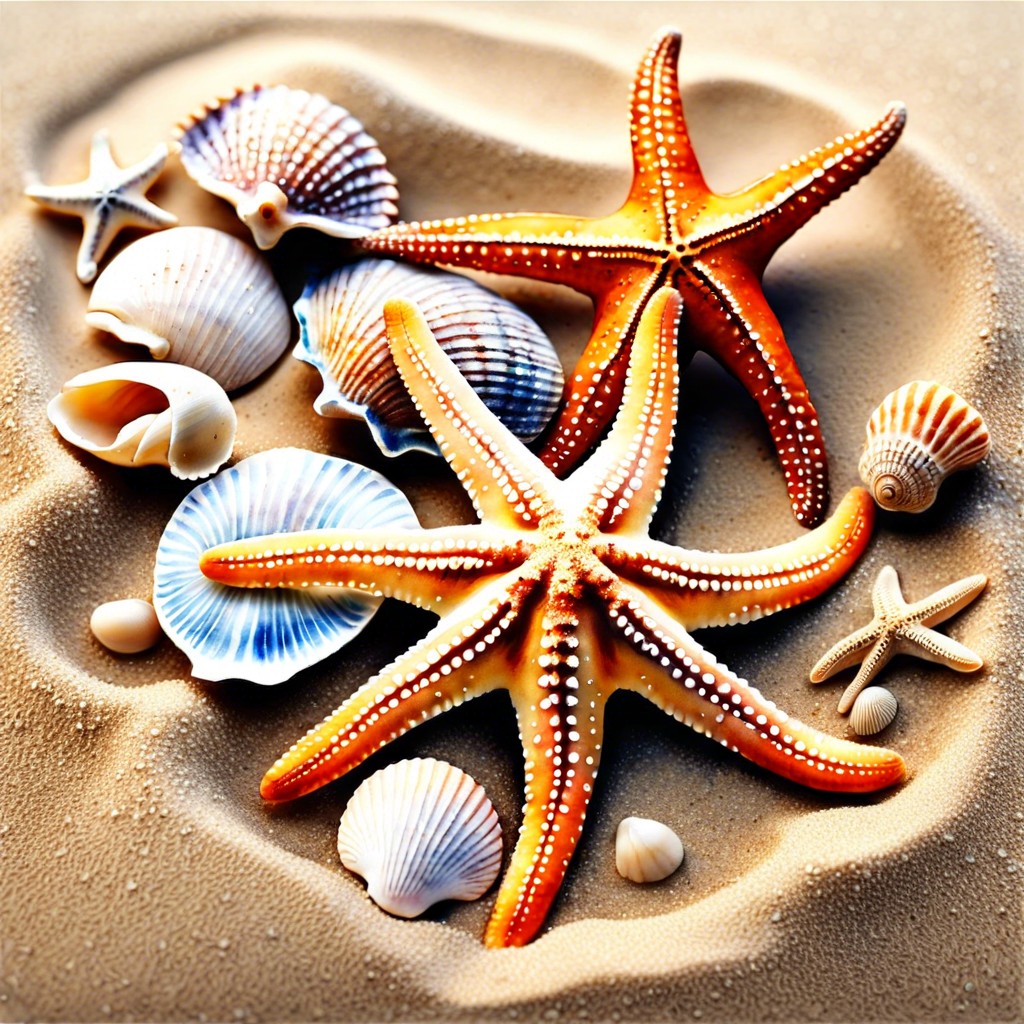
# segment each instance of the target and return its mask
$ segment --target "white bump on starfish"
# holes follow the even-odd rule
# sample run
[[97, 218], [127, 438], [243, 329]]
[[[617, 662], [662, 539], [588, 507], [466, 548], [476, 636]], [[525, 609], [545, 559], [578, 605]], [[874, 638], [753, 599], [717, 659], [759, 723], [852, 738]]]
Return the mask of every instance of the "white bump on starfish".
[[904, 600], [896, 571], [891, 565], [881, 570], [872, 592], [874, 616], [871, 622], [837, 643], [811, 669], [811, 682], [820, 683], [845, 668], [861, 662], [861, 668], [842, 696], [838, 707], [839, 713], [847, 713], [858, 695], [896, 653], [907, 653], [919, 658], [941, 664], [960, 672], [974, 672], [982, 667], [983, 659], [962, 644], [929, 628], [948, 619], [971, 603], [987, 585], [987, 577], [979, 573], [946, 586], [930, 596], [910, 604]]
[[113, 160], [108, 133], [101, 131], [94, 135], [91, 148], [89, 177], [81, 181], [64, 185], [32, 185], [25, 189], [25, 194], [49, 210], [80, 217], [83, 222], [84, 232], [77, 259], [76, 272], [81, 283], [88, 284], [96, 277], [99, 261], [122, 228], [133, 227], [155, 229], [177, 224], [177, 217], [146, 200], [145, 193], [163, 170], [168, 154], [167, 145], [159, 144], [146, 159], [126, 168], [121, 167]]

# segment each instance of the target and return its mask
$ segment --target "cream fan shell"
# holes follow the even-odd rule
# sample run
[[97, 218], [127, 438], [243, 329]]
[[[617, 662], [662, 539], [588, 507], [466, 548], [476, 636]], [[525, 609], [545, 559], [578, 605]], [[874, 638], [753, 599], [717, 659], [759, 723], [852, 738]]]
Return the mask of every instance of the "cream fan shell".
[[341, 818], [337, 843], [343, 866], [365, 878], [371, 899], [386, 911], [399, 917], [417, 917], [434, 904], [447, 899], [473, 900], [484, 894], [497, 877], [502, 857], [502, 837], [497, 815], [483, 788], [467, 774], [449, 764], [429, 758], [400, 761], [374, 774], [358, 787]]
[[259, 377], [284, 351], [290, 340], [291, 327], [288, 308], [268, 267], [252, 249], [228, 234], [204, 227], [179, 227], [142, 238], [123, 250], [99, 276], [92, 292], [86, 317], [87, 324], [111, 332], [125, 342], [146, 345], [156, 359], [188, 365], [213, 377], [229, 392]]
[[858, 695], [850, 712], [850, 724], [857, 736], [869, 736], [880, 732], [893, 722], [898, 710], [898, 700], [887, 688], [874, 686], [862, 690]]
[[351, 113], [320, 95], [282, 86], [239, 90], [232, 98], [210, 105], [180, 126], [180, 156], [185, 169], [201, 187], [233, 204], [239, 217], [250, 229], [259, 248], [271, 249], [288, 229], [306, 226], [336, 237], [355, 238], [390, 224], [397, 218], [398, 187], [376, 142]]
[[228, 397], [218, 383], [196, 369], [175, 364], [163, 365], [150, 362], [125, 362], [86, 371], [65, 383], [60, 394], [50, 401], [46, 414], [64, 440], [108, 462], [125, 466], [165, 465], [175, 477], [192, 480], [213, 474], [231, 455], [236, 431], [236, 415]]
[[398, 296], [416, 303], [447, 355], [491, 410], [515, 435], [528, 442], [542, 432], [557, 409], [563, 392], [563, 371], [553, 346], [539, 326], [512, 303], [462, 275], [369, 257], [310, 282], [294, 307], [301, 334], [293, 355], [320, 371], [324, 387], [313, 406], [320, 415], [364, 419], [382, 451], [393, 456], [409, 450], [438, 451], [398, 372], [387, 343], [383, 312], [385, 302]]
[[620, 822], [616, 834], [615, 856], [617, 872], [623, 877], [638, 883], [656, 882], [666, 878], [679, 868], [684, 858], [683, 844], [675, 832], [663, 823], [651, 819], [636, 817], [627, 817]]
[[90, 627], [96, 639], [109, 650], [123, 654], [135, 654], [146, 650], [156, 644], [163, 634], [153, 605], [147, 601], [132, 598], [107, 602], [96, 607], [90, 619]]
[[990, 446], [989, 432], [979, 412], [952, 390], [935, 382], [913, 381], [890, 393], [875, 410], [868, 422], [865, 448], [859, 463], [860, 476], [880, 506], [891, 511], [922, 512], [933, 504], [942, 481], [953, 472], [971, 466], [986, 456]]

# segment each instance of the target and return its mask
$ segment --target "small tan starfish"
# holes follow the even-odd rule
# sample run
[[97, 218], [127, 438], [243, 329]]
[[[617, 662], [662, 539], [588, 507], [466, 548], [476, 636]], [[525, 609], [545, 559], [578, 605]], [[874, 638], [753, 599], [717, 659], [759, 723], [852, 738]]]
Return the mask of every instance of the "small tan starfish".
[[861, 662], [860, 670], [842, 695], [838, 708], [840, 713], [847, 713], [858, 695], [896, 653], [908, 653], [922, 659], [942, 664], [959, 672], [972, 672], [982, 667], [984, 660], [962, 644], [929, 628], [948, 619], [971, 603], [987, 585], [987, 577], [981, 574], [973, 575], [948, 585], [930, 596], [908, 605], [904, 600], [895, 568], [887, 565], [881, 570], [872, 592], [874, 616], [871, 622], [834, 645], [813, 667], [810, 676], [812, 683], [822, 682], [840, 670]]
[[98, 263], [119, 231], [124, 227], [160, 228], [177, 224], [176, 216], [160, 208], [145, 198], [145, 193], [162, 171], [168, 155], [167, 145], [159, 144], [146, 159], [126, 168], [121, 167], [113, 160], [108, 133], [100, 131], [92, 139], [89, 176], [81, 182], [50, 186], [38, 184], [26, 188], [25, 194], [49, 210], [80, 217], [83, 222], [84, 232], [77, 259], [76, 273], [83, 285], [92, 282], [97, 275]]

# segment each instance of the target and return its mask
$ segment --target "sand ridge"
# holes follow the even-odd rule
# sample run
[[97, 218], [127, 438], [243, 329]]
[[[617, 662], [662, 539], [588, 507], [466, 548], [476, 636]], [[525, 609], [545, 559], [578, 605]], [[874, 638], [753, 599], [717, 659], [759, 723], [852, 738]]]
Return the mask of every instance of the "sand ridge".
[[[963, 41], [957, 55], [914, 5], [808, 14], [821, 38], [784, 7], [724, 8], [716, 24], [701, 7], [507, 5], [267, 6], [62, 7], [51, 31], [55, 66], [75, 67], [75, 83], [31, 75], [26, 55], [42, 11], [6, 7], [4, 211], [1, 228], [4, 435], [1, 439], [5, 760], [13, 769], [2, 800], [2, 1015], [13, 1020], [326, 1020], [536, 1018], [545, 1013], [592, 1019], [1019, 1020], [1021, 774], [1020, 643], [1013, 625], [1021, 609], [1021, 262], [986, 165], [1015, 176], [1004, 150], [963, 134], [996, 118], [1007, 32], [998, 15], [948, 7]], [[936, 377], [972, 398], [988, 419], [996, 446], [984, 468], [948, 481], [935, 508], [915, 521], [882, 515], [871, 548], [842, 586], [810, 605], [752, 625], [703, 633], [707, 648], [801, 720], [842, 735], [835, 705], [842, 685], [808, 686], [805, 673], [829, 643], [869, 618], [869, 589], [882, 564], [895, 563], [912, 598], [975, 570], [991, 574], [990, 590], [947, 629], [986, 658], [983, 674], [963, 678], [916, 662], [894, 662], [884, 681], [901, 699], [900, 717], [882, 739], [906, 757], [912, 776], [898, 792], [851, 800], [806, 792], [759, 771], [625, 695], [607, 733], [605, 764], [582, 846], [545, 935], [525, 950], [484, 951], [478, 942], [492, 897], [408, 923], [383, 916], [338, 864], [333, 833], [348, 794], [380, 761], [294, 805], [268, 810], [255, 789], [269, 761], [394, 654], [395, 635], [422, 636], [431, 617], [391, 603], [343, 654], [275, 690], [192, 681], [186, 659], [167, 642], [139, 658], [111, 658], [88, 636], [88, 613], [101, 600], [150, 594], [154, 546], [186, 486], [152, 470], [128, 473], [78, 455], [57, 440], [45, 419], [45, 401], [77, 371], [137, 354], [83, 326], [86, 291], [73, 277], [78, 225], [37, 213], [18, 193], [27, 173], [67, 182], [83, 175], [90, 134], [108, 126], [122, 164], [141, 157], [196, 105], [256, 80], [317, 89], [354, 110], [380, 142], [399, 180], [405, 218], [522, 207], [597, 214], [617, 204], [629, 180], [626, 102], [631, 71], [651, 33], [668, 19], [684, 27], [683, 97], [706, 175], [719, 188], [737, 187], [816, 144], [875, 117], [891, 97], [908, 101], [912, 127], [884, 164], [788, 243], [769, 267], [765, 285], [822, 414], [836, 497], [853, 484], [866, 415], [887, 391], [916, 376]], [[735, 383], [703, 357], [686, 370], [674, 467], [656, 523], [658, 537], [688, 546], [743, 550], [797, 535], [760, 418]], [[384, 460], [357, 426], [319, 421], [309, 407], [318, 387], [312, 370], [287, 357], [238, 399], [239, 457], [291, 443], [364, 461], [408, 492], [426, 526], [472, 517], [458, 486], [430, 459]], [[484, 783], [510, 836], [518, 820], [522, 773], [508, 698], [495, 694], [413, 731], [386, 756], [444, 756]], [[678, 830], [688, 850], [682, 872], [647, 891], [622, 882], [611, 863], [614, 826], [632, 812], [661, 818]], [[589, 304], [562, 289], [490, 280], [540, 319], [569, 365], [588, 332]], [[150, 197], [182, 219], [248, 236], [225, 205], [197, 190], [174, 160]], [[316, 240], [292, 237], [269, 257], [291, 300]], [[934, 65], [969, 61], [954, 95]]]

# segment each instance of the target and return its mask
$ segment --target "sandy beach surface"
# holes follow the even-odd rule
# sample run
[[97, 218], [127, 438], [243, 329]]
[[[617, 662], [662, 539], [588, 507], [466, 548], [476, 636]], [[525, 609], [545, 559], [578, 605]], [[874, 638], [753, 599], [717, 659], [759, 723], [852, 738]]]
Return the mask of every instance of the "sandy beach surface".
[[[1017, 1021], [1022, 1019], [1024, 476], [1024, 180], [1020, 115], [1023, 7], [1015, 4], [6, 4], [2, 13], [3, 173], [0, 177], [0, 557], [2, 561], [0, 747], [0, 1019], [15, 1021], [372, 1021], [376, 1020]], [[844, 582], [819, 600], [751, 625], [701, 632], [707, 649], [795, 716], [831, 734], [850, 735], [835, 705], [849, 673], [821, 687], [808, 684], [808, 669], [833, 642], [870, 618], [870, 588], [884, 564], [894, 565], [911, 600], [977, 571], [991, 580], [982, 598], [941, 628], [982, 655], [985, 669], [970, 676], [904, 657], [884, 670], [901, 712], [879, 740], [905, 757], [909, 779], [895, 790], [860, 799], [810, 792], [755, 767], [624, 693], [606, 729], [603, 769], [581, 846], [543, 934], [525, 949], [485, 950], [479, 940], [494, 897], [439, 908], [414, 923], [385, 916], [337, 861], [336, 823], [356, 784], [390, 760], [419, 755], [452, 760], [487, 787], [508, 838], [519, 827], [523, 766], [508, 696], [488, 695], [418, 728], [339, 782], [283, 807], [264, 806], [258, 780], [281, 751], [432, 624], [430, 615], [390, 601], [349, 648], [277, 688], [193, 680], [187, 658], [166, 640], [142, 656], [111, 656], [89, 634], [89, 614], [102, 600], [151, 596], [154, 550], [168, 517], [191, 487], [158, 469], [120, 470], [77, 452], [54, 435], [45, 404], [74, 373], [139, 354], [83, 322], [89, 291], [74, 278], [79, 222], [46, 214], [21, 195], [28, 181], [67, 182], [84, 178], [92, 133], [107, 128], [121, 164], [143, 159], [193, 109], [255, 81], [317, 90], [353, 111], [379, 141], [400, 184], [403, 219], [521, 209], [597, 215], [616, 208], [630, 183], [627, 95], [647, 41], [665, 23], [682, 29], [681, 89], [702, 170], [716, 192], [735, 190], [838, 134], [871, 123], [893, 98], [908, 104], [909, 125], [892, 154], [858, 186], [801, 230], [769, 264], [764, 286], [816, 401], [830, 456], [833, 505], [854, 484], [866, 417], [886, 393], [915, 378], [940, 380], [971, 400], [988, 420], [994, 447], [984, 465], [948, 480], [932, 510], [917, 517], [881, 514], [869, 549]], [[798, 536], [764, 423], [739, 384], [703, 355], [686, 368], [673, 466], [653, 535], [688, 547], [742, 552]], [[424, 455], [386, 460], [360, 425], [316, 417], [314, 371], [288, 356], [238, 398], [237, 459], [284, 444], [340, 455], [379, 469], [408, 494], [425, 526], [471, 521], [473, 511], [449, 470]], [[681, 870], [661, 884], [638, 888], [614, 872], [614, 828], [626, 814], [662, 819], [680, 834], [688, 854]], [[571, 367], [589, 334], [590, 301], [563, 288], [498, 277], [488, 281], [535, 316]], [[174, 157], [149, 197], [188, 224], [209, 224], [251, 241], [227, 205], [197, 188]], [[299, 231], [268, 256], [291, 303], [318, 239]]]

